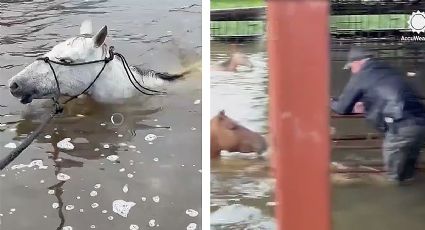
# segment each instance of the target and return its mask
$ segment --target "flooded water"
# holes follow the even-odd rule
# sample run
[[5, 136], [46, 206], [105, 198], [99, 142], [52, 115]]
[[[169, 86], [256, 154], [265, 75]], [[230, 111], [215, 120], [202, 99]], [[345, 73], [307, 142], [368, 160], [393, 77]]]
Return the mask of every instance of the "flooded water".
[[[378, 174], [373, 174], [339, 174], [333, 176], [332, 195], [332, 213], [333, 229], [340, 230], [369, 229], [388, 229], [392, 230], [407, 229], [423, 229], [425, 222], [422, 217], [425, 212], [425, 199], [423, 195], [425, 180], [423, 175], [419, 176], [416, 183], [407, 187], [399, 187], [382, 184], [382, 177]], [[212, 225], [214, 229], [276, 229], [273, 210], [274, 206], [273, 197], [273, 180], [270, 176], [267, 167], [268, 163], [261, 159], [238, 155], [233, 155], [212, 161], [211, 198]], [[211, 78], [212, 109], [211, 116], [215, 115], [220, 109], [225, 109], [227, 114], [245, 126], [259, 132], [267, 132], [267, 86], [268, 82], [267, 65], [267, 55], [264, 41], [241, 44], [241, 51], [247, 54], [254, 63], [255, 68], [253, 72], [240, 72], [235, 74], [220, 72], [213, 72]], [[396, 44], [370, 43], [364, 46], [374, 49], [380, 50], [380, 55], [393, 65], [399, 67], [411, 83], [421, 94], [425, 96], [425, 88], [424, 45], [412, 44]], [[349, 149], [335, 146], [380, 146], [381, 140], [376, 141], [355, 141], [335, 143], [332, 153], [332, 161], [345, 165], [381, 164], [381, 149]], [[345, 42], [332, 43], [331, 62], [331, 95], [338, 96], [349, 79], [349, 73], [342, 69], [349, 47]], [[331, 126], [336, 129], [336, 136], [342, 136], [350, 134], [364, 134], [369, 133], [376, 134], [375, 130], [369, 127], [363, 119], [344, 119], [331, 119]], [[217, 42], [211, 42], [212, 57], [212, 62], [217, 62], [228, 57], [229, 44]]]
[[[145, 229], [149, 228], [166, 229], [201, 229], [201, 103], [201, 71], [195, 71], [185, 78], [167, 86], [168, 96], [148, 97], [142, 96], [121, 104], [100, 104], [86, 97], [74, 101], [65, 108], [64, 114], [53, 121], [32, 144], [7, 168], [0, 172], [0, 229]], [[20, 142], [39, 125], [41, 115], [50, 109], [50, 101], [35, 101], [29, 105], [23, 105], [10, 95], [7, 85], [8, 79], [59, 42], [79, 34], [79, 24], [86, 19], [92, 19], [95, 31], [108, 24], [109, 34], [106, 43], [115, 46], [116, 50], [125, 55], [130, 64], [162, 71], [173, 72], [201, 59], [201, 1], [194, 0], [174, 1], [100, 0], [62, 1], [58, 0], [18, 1], [0, 0], [0, 142], [0, 155], [4, 156], [9, 153], [11, 146]], [[57, 142], [70, 140], [74, 149], [57, 148]]]
[[[274, 217], [273, 179], [269, 177], [266, 160], [252, 159], [248, 156], [236, 156], [222, 157], [218, 160], [212, 160], [211, 167], [211, 221], [212, 229], [275, 229]], [[268, 99], [267, 92], [268, 76], [266, 48], [264, 42], [252, 42], [240, 46], [240, 51], [248, 56], [254, 67], [253, 71], [247, 72], [228, 73], [214, 70], [211, 74], [211, 116], [215, 115], [221, 110], [225, 110], [227, 115], [249, 129], [262, 133], [267, 132], [267, 107]], [[211, 63], [217, 63], [225, 60], [230, 56], [228, 43], [211, 42]]]

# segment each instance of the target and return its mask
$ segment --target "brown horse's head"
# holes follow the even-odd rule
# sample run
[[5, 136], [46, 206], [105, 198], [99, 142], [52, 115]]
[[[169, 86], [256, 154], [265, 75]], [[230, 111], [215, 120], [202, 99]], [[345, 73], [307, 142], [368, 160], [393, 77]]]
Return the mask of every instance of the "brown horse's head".
[[220, 111], [219, 114], [212, 118], [210, 122], [211, 127], [211, 131], [210, 135], [211, 145], [210, 150], [211, 158], [219, 157], [221, 150], [225, 150], [231, 152], [239, 152], [246, 153], [253, 152], [262, 153], [267, 149], [267, 145], [265, 139], [261, 135], [246, 128], [240, 125], [234, 121], [230, 118], [226, 116], [224, 111]]

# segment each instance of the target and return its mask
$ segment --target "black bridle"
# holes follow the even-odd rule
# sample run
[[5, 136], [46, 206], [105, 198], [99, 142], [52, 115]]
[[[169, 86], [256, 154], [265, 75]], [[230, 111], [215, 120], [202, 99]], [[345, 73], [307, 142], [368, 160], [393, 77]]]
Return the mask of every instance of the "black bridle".
[[[124, 69], [126, 73], [129, 80], [136, 89], [143, 94], [148, 95], [162, 95], [166, 94], [166, 92], [154, 90], [141, 85], [134, 75], [131, 71], [129, 66], [124, 56], [120, 53], [114, 52], [114, 48], [112, 45], [109, 49], [109, 58], [106, 54], [104, 59], [77, 63], [68, 63], [60, 62], [53, 60], [49, 59], [49, 57], [40, 57], [35, 60], [41, 60], [48, 64], [54, 76], [57, 87], [57, 95], [52, 99], [55, 103], [57, 109], [57, 113], [61, 112], [62, 108], [61, 104], [63, 105], [85, 93], [90, 89], [100, 76], [103, 71], [108, 63], [113, 60], [115, 56], [118, 56], [121, 60]], [[96, 63], [100, 63], [102, 62], [104, 63], [101, 69], [94, 79], [89, 85], [89, 86], [80, 93], [69, 98], [62, 103], [59, 103], [59, 97], [61, 93], [58, 78], [54, 69], [52, 63], [59, 65], [66, 66], [76, 66], [92, 64]]]

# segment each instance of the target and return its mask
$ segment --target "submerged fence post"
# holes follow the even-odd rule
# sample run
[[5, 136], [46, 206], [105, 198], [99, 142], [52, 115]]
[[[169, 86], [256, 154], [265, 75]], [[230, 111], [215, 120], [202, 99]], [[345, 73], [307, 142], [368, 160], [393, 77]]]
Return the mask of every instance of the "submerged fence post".
[[267, 13], [268, 33], [268, 45], [270, 77], [270, 128], [272, 140], [273, 158], [273, 163], [276, 167], [275, 174], [277, 178], [276, 191], [277, 204], [276, 209], [276, 216], [280, 230], [330, 230], [331, 226], [330, 207], [329, 160], [330, 145], [329, 134], [329, 55], [329, 35], [328, 26], [329, 3], [325, 0], [269, 0]]

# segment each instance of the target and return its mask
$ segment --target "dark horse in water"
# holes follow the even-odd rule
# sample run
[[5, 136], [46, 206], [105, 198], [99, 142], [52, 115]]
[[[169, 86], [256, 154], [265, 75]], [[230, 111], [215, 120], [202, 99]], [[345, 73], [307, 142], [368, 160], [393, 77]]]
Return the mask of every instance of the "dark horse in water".
[[239, 152], [246, 153], [255, 152], [260, 154], [266, 151], [267, 145], [265, 138], [259, 134], [248, 129], [240, 125], [236, 122], [227, 116], [223, 110], [219, 114], [212, 118], [210, 122], [210, 139], [211, 143], [210, 152], [210, 158], [219, 158], [221, 150], [225, 150], [231, 152]]

